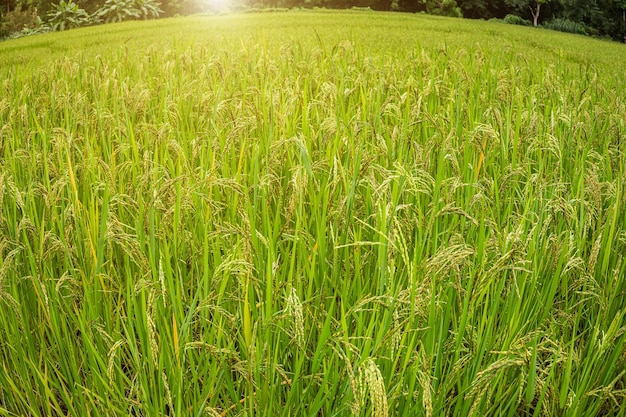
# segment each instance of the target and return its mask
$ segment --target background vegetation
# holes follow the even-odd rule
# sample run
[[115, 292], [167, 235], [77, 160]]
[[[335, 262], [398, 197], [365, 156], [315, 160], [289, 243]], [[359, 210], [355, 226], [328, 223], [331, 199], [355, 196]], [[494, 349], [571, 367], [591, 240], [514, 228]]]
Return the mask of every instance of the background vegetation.
[[0, 38], [22, 36], [52, 30], [62, 30], [74, 27], [125, 20], [154, 18], [160, 16], [166, 17], [181, 14], [191, 14], [201, 12], [256, 8], [345, 8], [357, 7], [388, 11], [423, 12], [430, 14], [478, 19], [493, 19], [516, 24], [542, 26], [550, 29], [612, 39], [626, 43], [626, 0], [232, 0], [226, 1], [214, 0], [63, 0], [56, 2], [49, 0], [0, 0]]
[[624, 416], [626, 391], [626, 154], [625, 56], [623, 45], [511, 25], [395, 13], [301, 11], [127, 22], [7, 41], [0, 46], [0, 415], [57, 416], [238, 416]]

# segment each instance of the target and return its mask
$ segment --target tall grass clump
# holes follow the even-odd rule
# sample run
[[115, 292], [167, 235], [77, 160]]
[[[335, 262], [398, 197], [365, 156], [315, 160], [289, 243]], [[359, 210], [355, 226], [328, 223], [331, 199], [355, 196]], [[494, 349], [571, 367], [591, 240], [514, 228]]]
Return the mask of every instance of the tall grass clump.
[[626, 379], [625, 331], [626, 245], [624, 49], [619, 45], [514, 27], [420, 16], [342, 12], [286, 13], [189, 18], [111, 25], [6, 42], [0, 52], [0, 415], [271, 416], [373, 416], [502, 415], [623, 416]]
[[588, 34], [584, 24], [566, 19], [561, 18], [557, 18], [550, 21], [541, 25], [545, 28], [559, 31], [584, 35]]

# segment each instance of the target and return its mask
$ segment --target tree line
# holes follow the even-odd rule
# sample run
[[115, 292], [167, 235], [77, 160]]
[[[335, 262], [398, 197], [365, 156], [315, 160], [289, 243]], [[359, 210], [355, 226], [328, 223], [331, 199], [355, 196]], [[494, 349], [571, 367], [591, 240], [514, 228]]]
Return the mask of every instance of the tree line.
[[[408, 12], [501, 21], [513, 24], [541, 26], [551, 29], [611, 39], [626, 43], [626, 0], [232, 0], [231, 8], [370, 8], [374, 10]], [[64, 30], [72, 27], [134, 19], [145, 19], [210, 11], [213, 6], [210, 0], [5, 0], [0, 0], [0, 38], [12, 35], [28, 34], [51, 30]]]

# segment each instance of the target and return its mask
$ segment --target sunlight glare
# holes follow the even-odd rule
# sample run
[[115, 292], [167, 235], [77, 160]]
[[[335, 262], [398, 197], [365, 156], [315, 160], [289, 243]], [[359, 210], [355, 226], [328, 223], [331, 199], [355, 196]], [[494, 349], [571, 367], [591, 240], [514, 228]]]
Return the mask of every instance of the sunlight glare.
[[207, 5], [211, 10], [218, 11], [225, 11], [230, 10], [233, 4], [232, 5], [232, 0], [205, 0]]

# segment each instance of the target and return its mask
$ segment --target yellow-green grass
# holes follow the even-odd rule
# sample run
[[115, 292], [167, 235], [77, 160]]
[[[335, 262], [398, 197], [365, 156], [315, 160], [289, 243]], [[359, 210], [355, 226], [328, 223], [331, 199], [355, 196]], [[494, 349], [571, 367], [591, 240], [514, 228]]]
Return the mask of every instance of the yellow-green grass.
[[622, 45], [536, 29], [491, 23], [389, 13], [297, 12], [192, 17], [108, 25], [0, 43], [0, 415], [287, 416], [484, 416], [624, 416], [625, 408], [626, 208], [625, 204], [626, 48]]

